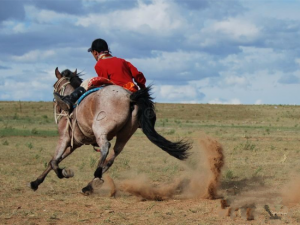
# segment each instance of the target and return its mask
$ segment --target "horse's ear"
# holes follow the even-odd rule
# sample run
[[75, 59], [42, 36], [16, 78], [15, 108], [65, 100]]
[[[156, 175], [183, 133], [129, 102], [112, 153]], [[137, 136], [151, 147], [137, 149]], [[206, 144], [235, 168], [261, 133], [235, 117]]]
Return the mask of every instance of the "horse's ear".
[[77, 68], [74, 73], [76, 76], [77, 74]]
[[58, 80], [59, 79], [62, 77], [62, 76], [58, 69], [58, 66], [55, 70], [55, 74]]

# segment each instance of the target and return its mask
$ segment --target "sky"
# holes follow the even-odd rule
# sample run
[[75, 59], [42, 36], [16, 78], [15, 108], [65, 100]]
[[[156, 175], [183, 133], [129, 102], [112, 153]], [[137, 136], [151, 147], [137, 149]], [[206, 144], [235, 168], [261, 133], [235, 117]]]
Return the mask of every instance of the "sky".
[[53, 101], [53, 85], [56, 80], [54, 71], [57, 66], [61, 72], [65, 69], [82, 72], [85, 79], [97, 76], [94, 69], [96, 61], [87, 50], [94, 39], [101, 38], [106, 40], [113, 55], [131, 62], [147, 79], [147, 85], [152, 84], [155, 102], [168, 103], [251, 104], [300, 104], [299, 90], [300, 78], [300, 0], [97, 0], [0, 0], [0, 101]]

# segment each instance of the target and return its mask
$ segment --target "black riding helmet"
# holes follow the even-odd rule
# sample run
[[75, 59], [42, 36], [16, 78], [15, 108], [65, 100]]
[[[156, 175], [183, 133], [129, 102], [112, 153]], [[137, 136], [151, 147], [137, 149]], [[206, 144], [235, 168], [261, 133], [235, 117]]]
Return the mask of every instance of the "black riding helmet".
[[105, 40], [101, 39], [97, 39], [93, 41], [91, 46], [88, 50], [88, 52], [93, 52], [91, 51], [95, 50], [100, 53], [101, 52], [106, 51], [110, 52], [107, 44]]

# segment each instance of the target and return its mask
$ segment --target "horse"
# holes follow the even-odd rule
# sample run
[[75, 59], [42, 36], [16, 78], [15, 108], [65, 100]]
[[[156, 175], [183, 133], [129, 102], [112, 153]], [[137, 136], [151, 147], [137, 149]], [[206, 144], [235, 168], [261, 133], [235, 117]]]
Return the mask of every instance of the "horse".
[[[36, 191], [51, 170], [55, 172], [58, 178], [69, 178], [74, 176], [73, 170], [59, 168], [59, 163], [71, 154], [76, 149], [83, 145], [91, 145], [95, 147], [100, 147], [101, 155], [96, 169], [94, 173], [94, 178], [82, 189], [82, 193], [86, 195], [93, 193], [93, 184], [103, 183], [102, 176], [113, 164], [115, 159], [121, 152], [128, 141], [138, 128], [141, 128], [143, 132], [151, 142], [170, 155], [180, 160], [184, 160], [188, 158], [191, 147], [191, 142], [183, 139], [175, 142], [171, 142], [159, 134], [155, 129], [156, 116], [153, 99], [151, 96], [151, 86], [139, 90], [133, 93], [120, 86], [114, 85], [108, 85], [86, 96], [71, 114], [60, 109], [55, 100], [53, 104], [55, 118], [58, 128], [58, 133], [59, 137], [55, 152], [46, 169], [36, 180], [29, 183], [32, 190]], [[55, 72], [57, 80], [53, 86], [54, 92], [58, 92], [63, 96], [69, 95], [82, 83], [81, 74], [77, 72], [77, 68], [74, 73], [67, 69], [61, 72], [56, 67]], [[115, 136], [116, 138], [112, 153], [108, 155], [111, 146], [110, 142]]]

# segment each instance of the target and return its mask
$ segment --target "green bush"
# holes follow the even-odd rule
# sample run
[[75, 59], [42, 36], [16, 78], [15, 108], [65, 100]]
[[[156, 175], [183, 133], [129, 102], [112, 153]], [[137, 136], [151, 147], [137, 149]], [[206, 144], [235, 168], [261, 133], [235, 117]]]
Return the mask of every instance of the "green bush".
[[226, 179], [232, 179], [233, 177], [233, 172], [231, 170], [227, 170], [225, 176]]
[[33, 148], [33, 144], [30, 142], [26, 144], [26, 148], [27, 146], [30, 150], [31, 149]]

